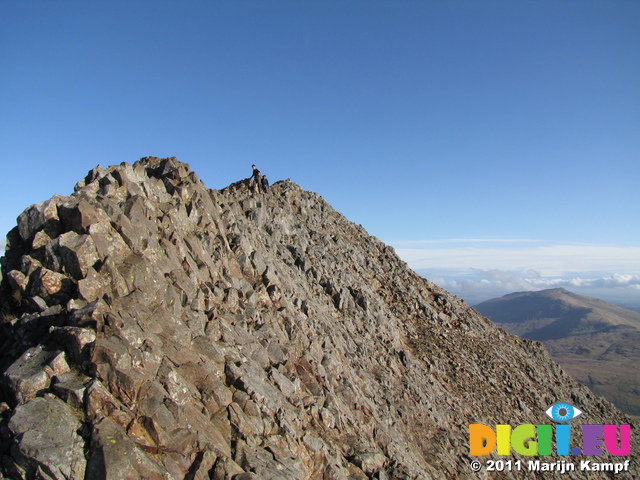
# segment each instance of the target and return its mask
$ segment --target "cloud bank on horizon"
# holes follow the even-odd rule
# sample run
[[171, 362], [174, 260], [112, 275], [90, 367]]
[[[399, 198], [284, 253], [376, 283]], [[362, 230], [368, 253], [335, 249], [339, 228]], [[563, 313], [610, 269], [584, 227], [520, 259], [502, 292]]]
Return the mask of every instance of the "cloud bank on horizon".
[[596, 297], [617, 304], [635, 308], [640, 307], [640, 247], [625, 245], [574, 244], [553, 244], [536, 240], [516, 239], [451, 239], [447, 240], [392, 243], [399, 255], [418, 273], [472, 304], [518, 291], [533, 291], [551, 288], [565, 288], [573, 292]]

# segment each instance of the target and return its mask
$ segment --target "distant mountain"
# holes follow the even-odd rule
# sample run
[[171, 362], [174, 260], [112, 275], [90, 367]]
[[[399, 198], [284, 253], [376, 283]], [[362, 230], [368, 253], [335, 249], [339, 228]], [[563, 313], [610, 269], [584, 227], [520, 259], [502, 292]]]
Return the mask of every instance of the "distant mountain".
[[637, 367], [640, 357], [640, 312], [624, 309], [599, 299], [572, 293], [563, 288], [539, 291], [514, 293], [475, 305], [476, 310], [509, 332], [525, 338], [543, 342], [553, 358], [572, 376], [613, 402], [622, 410], [633, 415], [640, 415], [640, 371]]

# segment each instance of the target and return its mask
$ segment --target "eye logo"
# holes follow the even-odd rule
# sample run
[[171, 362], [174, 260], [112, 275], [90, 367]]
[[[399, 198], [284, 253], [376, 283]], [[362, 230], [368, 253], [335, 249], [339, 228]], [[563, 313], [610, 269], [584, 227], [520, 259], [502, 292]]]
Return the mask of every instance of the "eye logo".
[[579, 409], [567, 403], [557, 403], [548, 408], [545, 413], [553, 420], [557, 422], [564, 422], [572, 420], [582, 414], [583, 412]]

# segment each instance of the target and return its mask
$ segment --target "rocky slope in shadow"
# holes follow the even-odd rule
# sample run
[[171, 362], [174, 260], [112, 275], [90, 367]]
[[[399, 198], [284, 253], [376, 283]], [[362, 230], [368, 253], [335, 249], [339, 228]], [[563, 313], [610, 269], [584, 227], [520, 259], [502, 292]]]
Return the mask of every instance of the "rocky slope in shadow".
[[477, 310], [506, 330], [519, 336], [543, 342], [553, 359], [575, 378], [598, 394], [603, 395], [625, 412], [631, 415], [640, 416], [640, 370], [637, 366], [640, 361], [640, 313], [618, 307], [602, 300], [587, 296], [575, 294], [564, 289], [559, 288], [532, 292], [520, 292], [487, 301], [475, 306]]
[[[540, 344], [509, 335], [462, 302], [411, 271], [390, 248], [332, 209], [321, 197], [287, 181], [275, 183], [267, 195], [253, 195], [243, 181], [219, 191], [208, 190], [186, 164], [174, 160], [149, 157], [139, 162], [92, 170], [69, 197], [58, 196], [26, 209], [9, 235], [6, 255], [2, 262], [2, 417], [0, 445], [5, 478], [104, 479], [373, 479], [522, 478], [525, 472], [474, 473], [469, 466], [468, 424], [553, 424], [542, 412], [559, 400], [570, 401], [584, 412], [582, 423], [628, 424], [628, 418], [563, 373]], [[602, 478], [602, 472], [539, 472], [526, 478]], [[600, 456], [597, 461], [619, 461], [618, 457]], [[631, 472], [637, 472], [637, 460], [632, 456]], [[568, 458], [549, 456], [548, 461]]]

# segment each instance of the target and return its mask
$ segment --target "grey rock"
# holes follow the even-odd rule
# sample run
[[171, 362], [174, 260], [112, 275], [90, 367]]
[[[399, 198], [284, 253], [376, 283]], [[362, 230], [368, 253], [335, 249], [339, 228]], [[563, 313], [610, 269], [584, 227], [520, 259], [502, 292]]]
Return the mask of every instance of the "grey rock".
[[11, 433], [21, 440], [12, 447], [11, 453], [16, 462], [26, 473], [27, 478], [36, 478], [36, 472], [40, 471], [50, 478], [58, 480], [65, 480], [71, 478], [84, 478], [86, 463], [84, 456], [84, 441], [77, 432], [80, 427], [80, 423], [69, 406], [59, 399], [51, 396], [47, 396], [33, 399], [29, 402], [16, 408], [8, 424]]
[[81, 375], [76, 372], [69, 371], [56, 375], [52, 387], [52, 392], [56, 395], [72, 408], [77, 411], [83, 411], [84, 405], [84, 397], [86, 389], [86, 386], [90, 379], [89, 377]]
[[57, 240], [58, 249], [64, 271], [76, 280], [80, 280], [87, 275], [89, 268], [93, 267], [99, 259], [94, 242], [91, 236], [85, 234], [81, 236], [73, 231], [69, 231], [59, 236]]
[[64, 197], [55, 196], [51, 199], [32, 206], [26, 209], [18, 218], [18, 229], [20, 236], [24, 242], [30, 242], [39, 231], [44, 230], [50, 238], [55, 238], [62, 230], [62, 226], [59, 219], [57, 205]]
[[45, 368], [52, 356], [51, 352], [46, 351], [42, 347], [38, 346], [27, 350], [8, 368], [4, 374], [4, 379], [5, 387], [9, 394], [9, 400], [17, 404], [23, 403], [35, 398], [38, 393], [48, 389], [51, 382], [51, 377]]
[[75, 477], [80, 478], [104, 480], [119, 480], [129, 478], [159, 480], [166, 478], [163, 468], [142, 451], [138, 447], [118, 423], [109, 418], [104, 418], [94, 425], [91, 437], [91, 453], [87, 463], [85, 476]]

